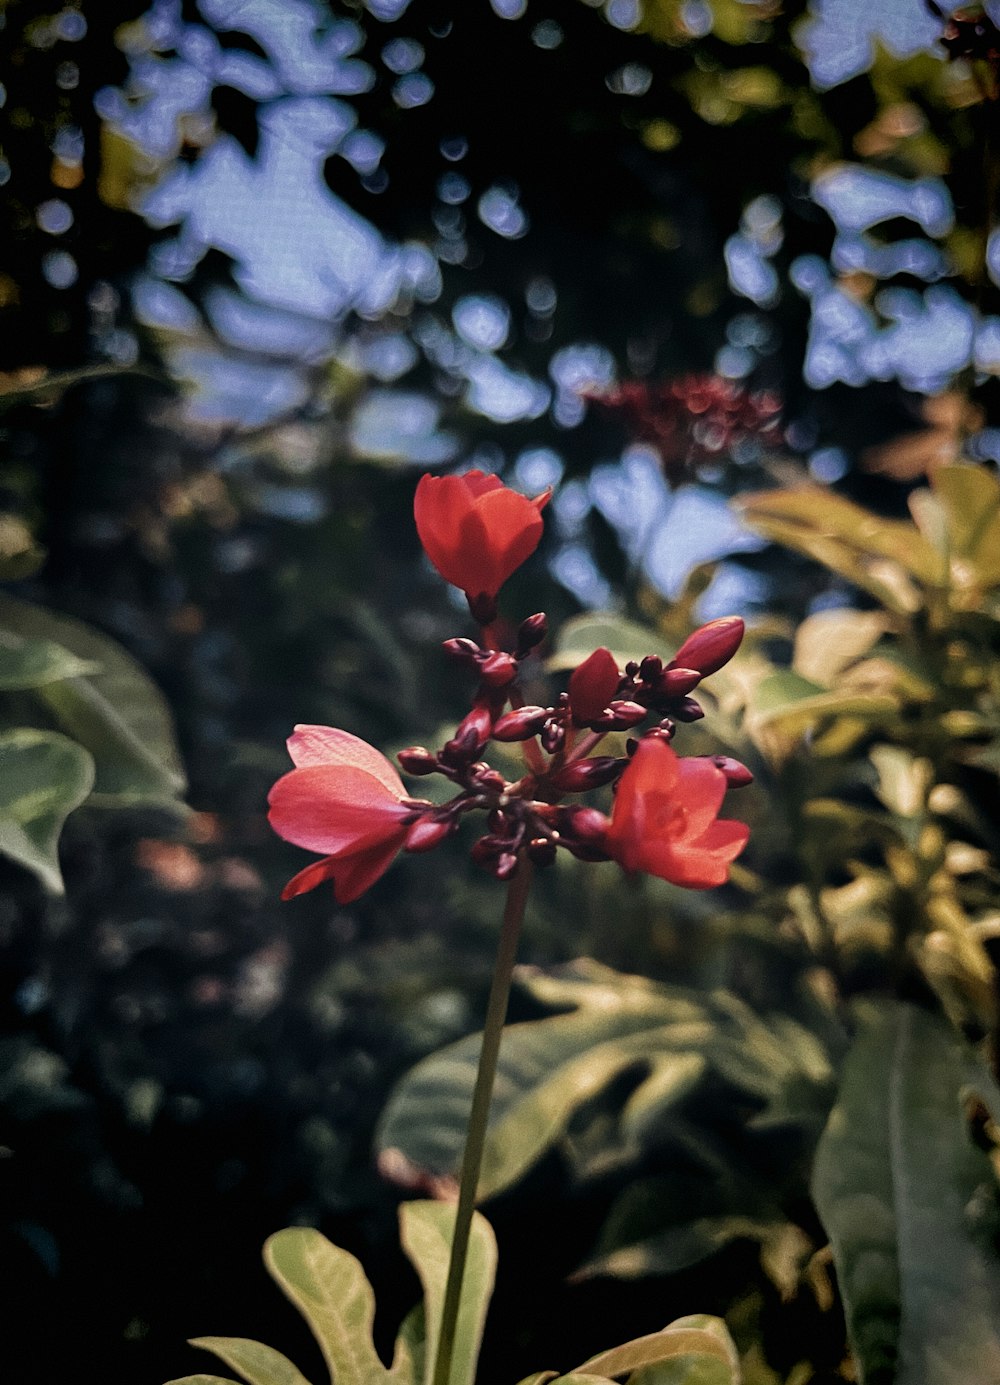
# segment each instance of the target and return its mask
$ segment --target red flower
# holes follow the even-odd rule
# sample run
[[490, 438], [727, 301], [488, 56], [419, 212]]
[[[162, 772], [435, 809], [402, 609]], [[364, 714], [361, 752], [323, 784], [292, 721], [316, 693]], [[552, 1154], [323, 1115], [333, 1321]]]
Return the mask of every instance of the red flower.
[[703, 889], [726, 883], [729, 865], [743, 849], [749, 837], [749, 828], [742, 822], [716, 819], [728, 785], [725, 773], [707, 758], [679, 758], [662, 737], [642, 738], [619, 783], [603, 846], [629, 872], [640, 870], [685, 887]]
[[306, 867], [285, 886], [281, 899], [289, 899], [332, 879], [338, 903], [347, 904], [360, 897], [388, 868], [407, 836], [409, 811], [405, 787], [391, 764], [371, 745], [343, 731], [321, 726], [297, 725], [286, 746], [296, 767], [276, 782], [269, 795], [269, 821], [278, 835], [294, 844], [321, 854], [325, 858]]
[[549, 489], [532, 500], [508, 488], [495, 476], [475, 470], [456, 476], [423, 476], [418, 484], [413, 508], [420, 541], [442, 578], [465, 592], [472, 607], [487, 610], [492, 606], [502, 585], [536, 548], [544, 528], [540, 514], [551, 494]]

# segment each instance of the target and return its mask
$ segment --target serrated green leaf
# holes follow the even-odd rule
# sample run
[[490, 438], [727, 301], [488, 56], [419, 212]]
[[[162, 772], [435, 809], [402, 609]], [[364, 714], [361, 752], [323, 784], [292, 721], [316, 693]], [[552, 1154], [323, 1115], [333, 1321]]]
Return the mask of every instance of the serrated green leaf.
[[36, 690], [60, 728], [93, 754], [96, 772], [93, 803], [115, 805], [132, 802], [173, 803], [185, 787], [185, 778], [173, 732], [172, 719], [165, 699], [139, 664], [114, 641], [77, 621], [0, 594], [0, 629], [25, 640], [50, 640], [81, 660], [99, 666], [99, 673], [46, 684]]
[[[426, 1331], [424, 1385], [432, 1385], [456, 1211], [455, 1205], [441, 1202], [416, 1201], [402, 1204], [399, 1211], [402, 1245], [418, 1273], [423, 1288]], [[472, 1224], [455, 1333], [449, 1385], [473, 1385], [486, 1317], [495, 1282], [497, 1249], [494, 1233], [485, 1218], [475, 1212]]]
[[817, 1151], [813, 1179], [814, 1199], [831, 1241], [851, 1339], [866, 1385], [993, 1385], [1000, 1377], [1000, 1266], [970, 1222], [970, 1211], [995, 1201], [995, 1183], [987, 1156], [970, 1143], [960, 1093], [968, 1070], [968, 1050], [946, 1023], [910, 1004], [882, 1002], [879, 1012], [868, 1017], [848, 1058], [841, 1091]]
[[279, 1286], [306, 1319], [317, 1340], [336, 1385], [387, 1385], [389, 1373], [376, 1353], [372, 1338], [375, 1309], [374, 1294], [357, 1258], [333, 1244], [314, 1229], [299, 1227], [276, 1232], [264, 1245], [264, 1264]]
[[0, 627], [0, 691], [12, 691], [36, 688], [46, 684], [99, 672], [99, 665], [79, 658], [61, 646], [49, 640], [28, 640]]
[[35, 873], [47, 890], [60, 895], [64, 888], [58, 860], [58, 840], [65, 818], [88, 797], [94, 780], [94, 764], [88, 752], [60, 734], [24, 728], [0, 734], [0, 852]]
[[190, 1345], [210, 1352], [236, 1371], [251, 1385], [309, 1385], [308, 1381], [288, 1358], [271, 1347], [251, 1339], [207, 1336], [190, 1340]]

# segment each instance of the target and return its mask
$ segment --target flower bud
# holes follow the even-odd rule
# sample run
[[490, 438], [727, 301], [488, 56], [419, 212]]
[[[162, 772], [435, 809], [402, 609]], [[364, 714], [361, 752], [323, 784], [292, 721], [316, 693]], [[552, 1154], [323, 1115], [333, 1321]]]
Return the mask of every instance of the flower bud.
[[590, 846], [597, 846], [602, 842], [610, 820], [597, 809], [584, 807], [574, 807], [567, 815], [564, 835], [571, 836], [575, 841]]
[[402, 849], [412, 853], [428, 851], [434, 848], [454, 832], [457, 824], [453, 818], [442, 819], [431, 816], [425, 816], [414, 822], [407, 832]]
[[483, 683], [490, 687], [498, 688], [506, 686], [513, 682], [517, 675], [517, 665], [513, 656], [508, 653], [500, 651], [496, 651], [488, 654], [479, 665], [479, 673]]
[[671, 705], [671, 712], [674, 719], [683, 723], [689, 723], [702, 719], [705, 714], [701, 705], [691, 697], [684, 697]]
[[459, 725], [453, 737], [441, 750], [441, 759], [452, 766], [473, 761], [489, 738], [492, 725], [492, 717], [488, 707], [478, 703], [470, 711]]
[[540, 738], [543, 748], [549, 754], [555, 754], [563, 745], [565, 741], [565, 726], [559, 722], [548, 720], [543, 727]]
[[502, 742], [512, 742], [524, 740], [538, 734], [550, 714], [550, 709], [532, 705], [516, 709], [500, 717], [492, 728], [492, 739]]
[[493, 869], [494, 874], [498, 880], [507, 880], [514, 874], [518, 866], [518, 855], [506, 851], [499, 856]]
[[486, 764], [474, 765], [474, 780], [477, 787], [482, 790], [502, 792], [506, 786], [506, 781], [502, 774]]
[[630, 729], [644, 720], [647, 714], [647, 708], [636, 702], [625, 700], [612, 700], [607, 709], [613, 714], [616, 724], [616, 729]]
[[436, 772], [439, 767], [437, 757], [423, 747], [413, 746], [399, 751], [396, 757], [402, 769], [407, 773], [413, 775], [425, 775]]
[[644, 658], [639, 665], [638, 672], [640, 678], [643, 682], [652, 683], [659, 677], [663, 667], [662, 661], [657, 655], [649, 655]]
[[496, 843], [487, 837], [483, 837], [474, 842], [470, 850], [471, 859], [477, 865], [488, 869], [492, 869], [500, 850]]
[[732, 615], [709, 622], [691, 634], [682, 644], [672, 662], [672, 667], [697, 670], [703, 677], [710, 675], [725, 665], [735, 654], [743, 638], [745, 627], [743, 619]]
[[696, 670], [688, 668], [672, 666], [663, 672], [656, 685], [656, 693], [670, 697], [677, 696], [684, 696], [694, 690], [701, 680], [702, 674]]
[[525, 619], [519, 627], [517, 643], [518, 652], [522, 657], [542, 642], [546, 638], [548, 626], [547, 617], [544, 612], [539, 612]]
[[529, 841], [527, 847], [528, 854], [533, 863], [540, 866], [547, 866], [553, 863], [556, 857], [556, 844], [546, 837], [536, 837]]
[[739, 761], [731, 757], [722, 755], [711, 756], [712, 763], [725, 774], [729, 786], [734, 788], [743, 787], [753, 782], [754, 777], [751, 771]]
[[473, 640], [462, 637], [457, 637], [443, 641], [442, 650], [451, 657], [463, 662], [473, 662], [482, 654], [480, 647]]
[[607, 784], [619, 774], [624, 767], [625, 761], [614, 757], [604, 756], [576, 761], [564, 766], [552, 775], [550, 781], [553, 787], [561, 792], [581, 792]]
[[601, 716], [618, 689], [621, 677], [616, 660], [607, 648], [601, 647], [596, 650], [571, 673], [568, 688], [569, 698], [575, 725], [582, 726]]

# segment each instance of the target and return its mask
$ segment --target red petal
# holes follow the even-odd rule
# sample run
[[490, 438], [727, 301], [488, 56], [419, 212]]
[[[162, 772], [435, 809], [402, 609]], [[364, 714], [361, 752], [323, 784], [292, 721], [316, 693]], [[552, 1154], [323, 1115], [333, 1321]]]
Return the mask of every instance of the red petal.
[[281, 778], [273, 787], [269, 796], [269, 821], [278, 835], [294, 844], [326, 855], [356, 850], [382, 840], [398, 830], [399, 820], [408, 811], [376, 777], [351, 766], [326, 764], [296, 768]]
[[294, 876], [286, 885], [281, 893], [281, 900], [286, 901], [315, 888], [327, 880], [332, 879], [337, 863], [335, 858], [327, 857], [311, 864]]
[[483, 495], [476, 501], [476, 509], [484, 522], [499, 579], [498, 588], [534, 552], [545, 529], [539, 510], [533, 502], [516, 492], [503, 488]]
[[686, 821], [683, 839], [693, 841], [703, 835], [715, 821], [727, 790], [727, 780], [725, 774], [708, 760], [696, 757], [678, 758], [677, 768], [678, 778], [674, 794], [686, 813]]
[[601, 647], [596, 650], [574, 670], [569, 679], [568, 691], [574, 719], [578, 724], [582, 725], [601, 715], [617, 691], [621, 675], [615, 658], [607, 648]]
[[362, 895], [389, 868], [400, 849], [405, 833], [405, 829], [378, 847], [370, 847], [365, 850], [342, 858], [335, 863], [334, 882], [335, 896], [339, 904], [349, 904]]
[[504, 488], [503, 483], [497, 475], [484, 473], [477, 468], [464, 473], [454, 479], [464, 484], [469, 495], [474, 499], [490, 491]]
[[300, 724], [295, 726], [294, 733], [287, 741], [288, 752], [297, 767], [333, 764], [357, 768], [377, 779], [388, 791], [398, 798], [406, 796], [405, 787], [392, 765], [380, 752], [363, 740], [339, 729], [322, 726]]

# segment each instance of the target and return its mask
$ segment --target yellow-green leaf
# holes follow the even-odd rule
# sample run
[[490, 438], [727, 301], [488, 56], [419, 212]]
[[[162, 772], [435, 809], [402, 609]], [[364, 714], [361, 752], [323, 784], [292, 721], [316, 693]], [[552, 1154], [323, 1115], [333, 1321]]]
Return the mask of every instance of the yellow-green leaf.
[[65, 818], [87, 798], [94, 781], [94, 763], [87, 751], [59, 733], [23, 728], [0, 735], [0, 852], [35, 873], [49, 892], [61, 895], [64, 888], [58, 860], [58, 840]]
[[251, 1339], [207, 1336], [190, 1340], [190, 1345], [211, 1352], [236, 1371], [251, 1385], [309, 1385], [308, 1381], [288, 1358], [269, 1346]]
[[336, 1246], [312, 1228], [297, 1227], [277, 1232], [269, 1238], [264, 1247], [264, 1264], [281, 1289], [304, 1316], [316, 1337], [336, 1385], [387, 1385], [389, 1373], [375, 1352], [372, 1337], [375, 1309], [374, 1294], [357, 1258]]

